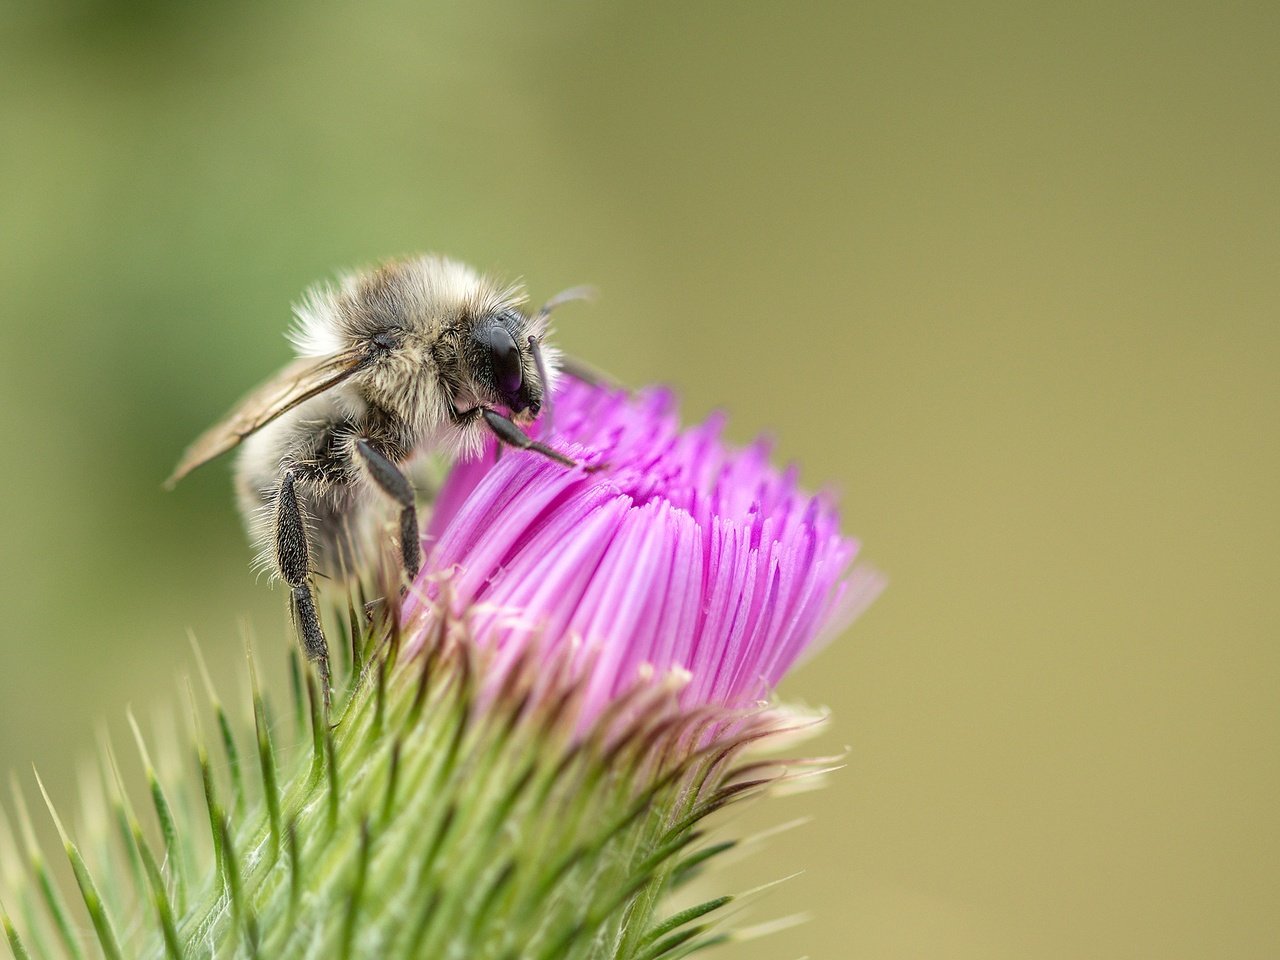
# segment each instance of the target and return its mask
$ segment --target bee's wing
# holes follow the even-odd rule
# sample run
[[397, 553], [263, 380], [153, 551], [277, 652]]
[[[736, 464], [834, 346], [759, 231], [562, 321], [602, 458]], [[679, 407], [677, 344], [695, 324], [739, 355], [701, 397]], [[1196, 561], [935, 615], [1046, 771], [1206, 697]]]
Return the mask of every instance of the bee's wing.
[[361, 368], [369, 359], [368, 352], [358, 347], [344, 352], [317, 358], [304, 357], [296, 360], [244, 398], [227, 417], [209, 429], [190, 445], [164, 486], [170, 489], [191, 471], [235, 447], [247, 437], [297, 405], [339, 384]]

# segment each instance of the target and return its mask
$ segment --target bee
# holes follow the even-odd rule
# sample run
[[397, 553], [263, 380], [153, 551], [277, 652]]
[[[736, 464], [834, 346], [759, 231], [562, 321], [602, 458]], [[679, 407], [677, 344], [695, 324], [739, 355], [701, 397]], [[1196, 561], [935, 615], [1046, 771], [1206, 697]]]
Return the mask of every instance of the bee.
[[356, 570], [369, 522], [380, 501], [399, 511], [399, 560], [410, 582], [421, 567], [421, 548], [414, 487], [402, 469], [415, 455], [431, 452], [453, 457], [478, 455], [490, 433], [507, 446], [536, 452], [571, 469], [578, 463], [522, 431], [546, 408], [562, 361], [558, 350], [543, 342], [552, 309], [561, 303], [586, 296], [580, 288], [564, 292], [535, 312], [526, 312], [523, 287], [498, 283], [449, 258], [427, 255], [396, 260], [343, 276], [337, 285], [315, 285], [294, 308], [296, 323], [291, 336], [298, 358], [248, 396], [188, 448], [165, 485], [170, 489], [192, 470], [237, 447], [236, 492], [245, 523], [261, 543], [263, 564], [289, 588], [291, 616], [304, 655], [318, 667], [326, 704], [330, 693], [328, 648], [317, 607], [313, 577], [324, 565]]

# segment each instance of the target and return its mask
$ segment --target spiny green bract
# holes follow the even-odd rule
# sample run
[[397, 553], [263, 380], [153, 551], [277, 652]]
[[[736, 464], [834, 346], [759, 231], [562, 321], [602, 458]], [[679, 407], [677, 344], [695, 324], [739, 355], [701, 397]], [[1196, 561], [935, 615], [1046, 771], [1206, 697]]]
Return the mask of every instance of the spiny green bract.
[[726, 939], [714, 921], [732, 897], [721, 897], [662, 916], [661, 899], [732, 843], [706, 844], [697, 826], [707, 814], [772, 782], [758, 767], [732, 767], [742, 747], [780, 729], [778, 714], [678, 710], [671, 685], [640, 684], [582, 733], [577, 710], [580, 686], [556, 681], [555, 664], [537, 663], [536, 650], [505, 674], [500, 690], [484, 682], [486, 663], [460, 621], [441, 622], [426, 650], [412, 661], [397, 662], [400, 633], [394, 624], [360, 630], [345, 703], [331, 724], [321, 715], [320, 696], [294, 660], [294, 739], [310, 743], [309, 751], [281, 751], [271, 737], [281, 731], [254, 679], [252, 735], [238, 736], [207, 680], [220, 760], [212, 760], [193, 695], [192, 723], [200, 784], [162, 780], [131, 717], [147, 781], [147, 811], [129, 796], [106, 738], [101, 753], [102, 809], [111, 828], [90, 839], [86, 857], [57, 820], [75, 883], [63, 894], [37, 842], [21, 790], [14, 789], [19, 836], [0, 821], [0, 856], [11, 875], [0, 905], [0, 922], [14, 957], [203, 958], [444, 958], [504, 960], [615, 958], [674, 960]]

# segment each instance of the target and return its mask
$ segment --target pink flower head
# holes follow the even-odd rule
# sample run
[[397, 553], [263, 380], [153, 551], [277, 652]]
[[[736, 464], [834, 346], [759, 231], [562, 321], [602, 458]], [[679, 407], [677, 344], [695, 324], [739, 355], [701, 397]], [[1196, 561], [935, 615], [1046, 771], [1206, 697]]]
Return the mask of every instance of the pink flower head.
[[548, 653], [567, 654], [585, 675], [588, 716], [648, 675], [685, 674], [681, 703], [740, 706], [766, 695], [801, 654], [865, 606], [879, 590], [879, 576], [851, 566], [859, 545], [842, 536], [831, 500], [798, 491], [793, 468], [781, 473], [769, 463], [767, 442], [733, 451], [720, 440], [720, 417], [681, 432], [672, 393], [656, 388], [632, 395], [565, 380], [555, 396], [555, 447], [584, 463], [605, 466], [595, 472], [566, 468], [536, 454], [506, 452], [496, 461], [491, 447], [478, 459], [456, 464], [441, 492], [426, 535], [426, 563], [405, 607], [409, 614], [425, 604], [447, 602], [467, 617], [477, 641], [496, 649], [498, 662], [510, 662], [535, 638]]

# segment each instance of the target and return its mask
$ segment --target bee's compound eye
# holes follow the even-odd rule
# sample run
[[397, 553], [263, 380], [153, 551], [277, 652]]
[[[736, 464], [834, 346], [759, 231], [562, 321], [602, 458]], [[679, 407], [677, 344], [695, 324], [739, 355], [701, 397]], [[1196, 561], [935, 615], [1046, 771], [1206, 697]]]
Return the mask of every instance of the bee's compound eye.
[[486, 329], [477, 334], [477, 339], [489, 349], [494, 380], [494, 384], [503, 395], [513, 396], [519, 392], [523, 381], [522, 364], [518, 347], [509, 332], [504, 328], [495, 326]]

